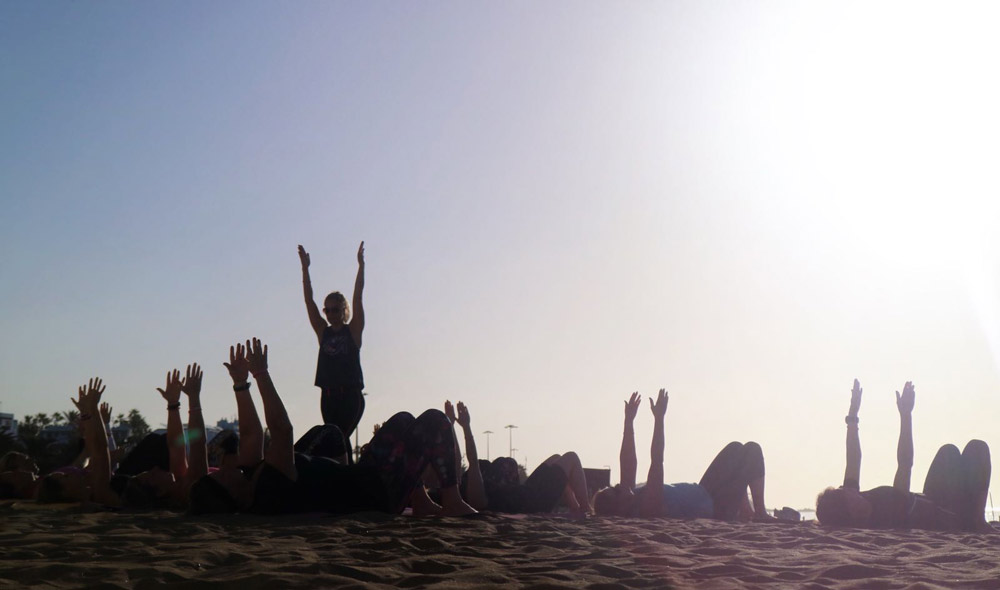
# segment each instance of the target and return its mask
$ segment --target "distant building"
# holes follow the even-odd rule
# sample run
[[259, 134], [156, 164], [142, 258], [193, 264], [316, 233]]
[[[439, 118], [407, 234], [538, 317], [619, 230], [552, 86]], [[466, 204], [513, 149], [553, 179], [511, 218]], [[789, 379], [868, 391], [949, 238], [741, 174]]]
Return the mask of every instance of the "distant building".
[[111, 428], [110, 434], [114, 438], [115, 444], [119, 446], [124, 444], [126, 440], [130, 437], [132, 431], [131, 427], [124, 423], [120, 423], [119, 425]]
[[45, 440], [62, 444], [67, 444], [75, 442], [80, 438], [78, 431], [75, 425], [50, 425], [43, 428], [40, 433], [40, 437]]
[[14, 415], [9, 413], [0, 413], [0, 432], [6, 432], [11, 436], [16, 438], [18, 434], [18, 422], [14, 419]]

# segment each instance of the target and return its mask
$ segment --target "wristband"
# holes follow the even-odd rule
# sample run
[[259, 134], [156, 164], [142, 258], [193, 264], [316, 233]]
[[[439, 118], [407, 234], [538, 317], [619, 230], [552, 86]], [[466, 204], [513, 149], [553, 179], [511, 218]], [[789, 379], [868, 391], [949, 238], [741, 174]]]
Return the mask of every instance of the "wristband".
[[167, 408], [168, 411], [179, 410], [181, 406], [181, 405], [180, 401], [175, 403], [171, 404], [168, 403]]
[[849, 425], [857, 425], [859, 422], [859, 418], [856, 416], [847, 415], [849, 416], [845, 416], [845, 423]]
[[236, 392], [247, 391], [250, 389], [250, 385], [249, 381], [248, 381], [241, 384], [233, 386], [233, 390]]

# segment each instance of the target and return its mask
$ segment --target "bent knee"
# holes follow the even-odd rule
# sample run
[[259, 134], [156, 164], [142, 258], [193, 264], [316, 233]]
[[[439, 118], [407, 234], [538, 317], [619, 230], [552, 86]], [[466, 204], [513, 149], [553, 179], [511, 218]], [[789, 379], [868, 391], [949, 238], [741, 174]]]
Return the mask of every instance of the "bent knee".
[[948, 443], [941, 446], [937, 452], [935, 459], [947, 457], [948, 458], [959, 458], [962, 454], [956, 445]]
[[562, 460], [568, 462], [576, 464], [580, 464], [580, 460], [577, 454], [573, 451], [569, 451], [562, 455]]
[[978, 439], [971, 439], [966, 445], [962, 452], [962, 456], [988, 460], [990, 460], [990, 451], [987, 443]]

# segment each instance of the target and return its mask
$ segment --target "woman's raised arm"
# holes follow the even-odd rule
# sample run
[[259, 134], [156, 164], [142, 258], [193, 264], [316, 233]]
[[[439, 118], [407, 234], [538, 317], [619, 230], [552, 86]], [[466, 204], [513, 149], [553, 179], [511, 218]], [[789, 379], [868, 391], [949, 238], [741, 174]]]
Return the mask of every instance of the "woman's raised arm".
[[263, 460], [263, 429], [250, 392], [249, 374], [250, 370], [246, 357], [246, 350], [243, 344], [239, 344], [230, 347], [230, 362], [224, 364], [232, 379], [238, 410], [239, 432], [238, 466], [253, 466]]
[[326, 322], [323, 318], [314, 300], [313, 291], [309, 272], [310, 256], [304, 249], [302, 245], [298, 245], [298, 250], [302, 271], [302, 275], [304, 298], [308, 316], [311, 325], [319, 341], [321, 342], [323, 332], [327, 326]]
[[846, 465], [844, 481], [844, 487], [852, 487], [860, 490], [860, 469], [862, 456], [858, 428], [858, 415], [863, 391], [858, 380], [855, 378], [852, 390], [851, 403], [845, 421], [847, 425], [846, 446]]
[[365, 317], [363, 303], [363, 292], [365, 279], [364, 274], [365, 265], [364, 254], [364, 240], [359, 245], [357, 256], [358, 264], [358, 272], [356, 278], [354, 289], [352, 305], [352, 315], [349, 327], [353, 338], [357, 346], [360, 348], [362, 344], [362, 335], [365, 324]]
[[208, 463], [206, 433], [200, 399], [203, 372], [199, 364], [195, 363], [187, 366], [185, 377], [181, 385], [182, 392], [187, 395], [189, 403], [188, 436], [190, 454], [189, 455], [188, 477], [184, 488], [198, 479], [208, 474]]

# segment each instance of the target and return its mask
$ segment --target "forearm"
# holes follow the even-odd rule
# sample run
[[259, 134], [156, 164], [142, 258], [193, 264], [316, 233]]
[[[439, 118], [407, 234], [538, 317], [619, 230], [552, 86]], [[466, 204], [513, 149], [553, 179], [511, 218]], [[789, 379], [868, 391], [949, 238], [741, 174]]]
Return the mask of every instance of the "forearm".
[[264, 410], [266, 425], [272, 437], [277, 436], [291, 436], [292, 427], [285, 408], [275, 388], [267, 370], [258, 372], [254, 375], [261, 397]]
[[189, 395], [189, 410], [188, 429], [190, 453], [188, 479], [192, 482], [208, 473], [207, 443], [204, 420], [199, 397]]
[[359, 264], [358, 270], [355, 281], [353, 298], [355, 307], [361, 299], [364, 287], [365, 279], [365, 268], [364, 264]]
[[466, 456], [471, 468], [473, 464], [478, 464], [478, 455], [476, 445], [473, 434], [469, 429], [465, 429], [463, 428], [465, 444]]
[[248, 389], [236, 392], [236, 397], [238, 413], [240, 442], [239, 447], [239, 463], [244, 466], [259, 462], [263, 456], [263, 430], [260, 419]]
[[856, 424], [849, 424], [847, 429], [846, 448], [846, 465], [844, 481], [860, 482], [860, 467], [862, 458], [858, 427]]
[[187, 464], [185, 440], [179, 407], [172, 409], [168, 408], [167, 436], [170, 471], [178, 481], [185, 477], [187, 473]]
[[304, 298], [307, 305], [314, 304], [313, 293], [313, 289], [311, 283], [311, 279], [308, 268], [302, 268], [302, 278]]
[[894, 487], [905, 491], [909, 491], [913, 459], [912, 421], [912, 417], [909, 413], [900, 415], [900, 434], [897, 449], [897, 472], [894, 481]]
[[637, 459], [634, 430], [632, 422], [626, 421], [623, 432], [622, 447], [621, 445], [620, 456], [621, 485], [630, 489], [634, 489], [636, 483]]

